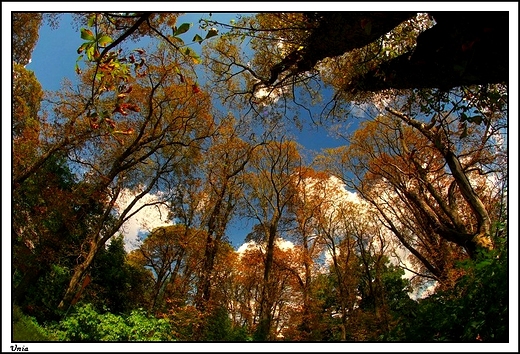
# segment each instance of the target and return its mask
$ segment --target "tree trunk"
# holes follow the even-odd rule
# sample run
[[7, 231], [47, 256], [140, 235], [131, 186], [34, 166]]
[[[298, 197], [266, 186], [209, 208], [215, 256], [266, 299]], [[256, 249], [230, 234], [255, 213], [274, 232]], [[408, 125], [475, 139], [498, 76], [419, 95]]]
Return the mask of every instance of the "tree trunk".
[[70, 281], [62, 300], [58, 305], [58, 309], [65, 310], [69, 308], [72, 302], [72, 300], [76, 294], [77, 288], [80, 283], [85, 275], [100, 247], [100, 242], [90, 241], [91, 248], [90, 246], [89, 252], [84, 262], [83, 262], [75, 268], [73, 275]]
[[260, 341], [265, 341], [269, 339], [272, 317], [271, 312], [273, 301], [272, 297], [273, 295], [271, 289], [271, 272], [274, 256], [274, 244], [276, 236], [277, 226], [276, 228], [277, 222], [272, 222], [268, 229], [268, 238], [264, 268], [263, 284], [261, 296], [259, 316], [259, 324], [256, 333], [257, 335], [256, 339]]
[[468, 240], [469, 245], [475, 243], [480, 247], [488, 248], [489, 249], [493, 248], [490, 237], [491, 233], [491, 221], [488, 213], [484, 205], [472, 187], [470, 182], [463, 170], [459, 160], [452, 151], [448, 151], [445, 156], [445, 158], [452, 174], [455, 179], [464, 198], [474, 213], [477, 219], [478, 227], [476, 235], [470, 240]]

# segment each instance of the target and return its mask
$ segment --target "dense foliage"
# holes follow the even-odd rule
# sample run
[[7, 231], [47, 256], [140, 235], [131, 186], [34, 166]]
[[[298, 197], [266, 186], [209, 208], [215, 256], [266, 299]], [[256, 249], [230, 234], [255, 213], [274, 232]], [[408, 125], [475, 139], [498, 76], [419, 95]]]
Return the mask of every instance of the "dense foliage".
[[[59, 27], [58, 14], [13, 13], [12, 236], [13, 341], [125, 342], [130, 341], [286, 341], [509, 342], [508, 155], [508, 85], [502, 79], [503, 67], [489, 77], [467, 77], [463, 69], [440, 65], [434, 69], [461, 75], [449, 85], [431, 75], [426, 85], [409, 79], [404, 87], [391, 86], [399, 80], [381, 69], [417, 50], [411, 64], [417, 66], [419, 51], [436, 49], [423, 38], [454, 24], [437, 13], [260, 13], [223, 23], [201, 14], [197, 30], [175, 13], [74, 13], [78, 28], [78, 60], [70, 66], [78, 79], [55, 92], [43, 91], [36, 75], [27, 68], [43, 20]], [[465, 32], [446, 38], [446, 48], [464, 44], [465, 67], [475, 76], [471, 53], [479, 53], [503, 28], [494, 22], [476, 39]], [[308, 152], [292, 133], [314, 123], [345, 139], [341, 146]], [[170, 224], [149, 229], [133, 244], [126, 235], [128, 223], [149, 210], [157, 210]], [[235, 250], [229, 239], [238, 224], [244, 245]], [[385, 90], [366, 79], [369, 74], [389, 83]], [[133, 42], [145, 38], [152, 43], [145, 50]], [[348, 21], [340, 31], [337, 21]]]

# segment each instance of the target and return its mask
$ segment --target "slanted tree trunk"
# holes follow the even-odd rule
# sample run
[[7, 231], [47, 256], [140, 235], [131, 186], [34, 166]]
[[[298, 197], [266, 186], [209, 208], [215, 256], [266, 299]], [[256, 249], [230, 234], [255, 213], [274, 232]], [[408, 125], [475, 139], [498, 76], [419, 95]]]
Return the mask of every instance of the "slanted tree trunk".
[[387, 107], [387, 111], [391, 113], [419, 131], [424, 136], [428, 139], [443, 156], [464, 199], [471, 209], [477, 221], [477, 231], [472, 234], [466, 235], [464, 234], [450, 233], [450, 240], [466, 248], [469, 254], [473, 259], [476, 255], [476, 250], [480, 247], [491, 249], [493, 246], [491, 240], [491, 220], [484, 204], [473, 188], [458, 158], [452, 150], [448, 142], [441, 135], [440, 130], [435, 130], [431, 129], [424, 124], [400, 112]]
[[316, 19], [319, 25], [313, 30], [306, 43], [302, 44], [302, 48], [287, 55], [282, 61], [271, 68], [271, 76], [268, 82], [271, 86], [277, 80], [279, 75], [290, 68], [296, 66], [296, 72], [300, 73], [311, 70], [319, 61], [329, 57], [336, 57], [357, 48], [361, 48], [371, 43], [404, 21], [416, 16], [417, 12], [358, 12], [354, 11], [348, 12], [330, 12], [309, 14], [309, 20]]

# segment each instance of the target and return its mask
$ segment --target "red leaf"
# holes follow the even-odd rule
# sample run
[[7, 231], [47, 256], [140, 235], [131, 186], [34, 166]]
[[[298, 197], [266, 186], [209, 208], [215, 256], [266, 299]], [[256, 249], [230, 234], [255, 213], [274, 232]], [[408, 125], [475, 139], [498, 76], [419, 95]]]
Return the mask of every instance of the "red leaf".
[[131, 104], [126, 107], [130, 110], [134, 111], [135, 112], [140, 112], [140, 108], [139, 106], [134, 104]]

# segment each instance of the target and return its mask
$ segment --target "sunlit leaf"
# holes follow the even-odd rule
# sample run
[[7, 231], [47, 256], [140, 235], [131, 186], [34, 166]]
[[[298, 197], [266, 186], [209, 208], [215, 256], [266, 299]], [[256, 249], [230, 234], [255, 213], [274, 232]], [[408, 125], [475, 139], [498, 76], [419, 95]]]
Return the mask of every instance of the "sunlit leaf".
[[101, 35], [101, 36], [97, 41], [99, 46], [103, 47], [110, 43], [114, 42], [113, 41], [110, 36], [105, 35]]
[[94, 41], [95, 39], [95, 38], [91, 30], [83, 28], [80, 31], [82, 39], [90, 41]]
[[193, 50], [188, 47], [186, 49], [185, 47], [184, 53], [185, 55], [190, 56], [195, 64], [199, 64], [201, 63], [201, 59], [197, 53]]
[[168, 37], [172, 40], [179, 42], [182, 45], [184, 45], [184, 41], [181, 38], [173, 36]]
[[93, 46], [89, 46], [85, 53], [86, 53], [87, 57], [88, 60], [91, 61], [93, 60], [93, 57], [95, 48]]

